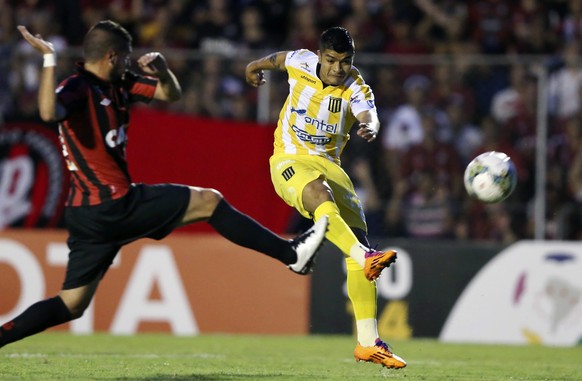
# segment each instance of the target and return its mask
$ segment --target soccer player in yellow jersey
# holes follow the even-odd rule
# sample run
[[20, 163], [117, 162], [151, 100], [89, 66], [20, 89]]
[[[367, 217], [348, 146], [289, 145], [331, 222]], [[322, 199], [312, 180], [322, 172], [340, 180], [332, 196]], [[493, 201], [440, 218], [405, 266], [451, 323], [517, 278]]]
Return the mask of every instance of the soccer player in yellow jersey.
[[263, 70], [276, 70], [287, 71], [290, 92], [280, 114], [277, 128], [275, 132], [274, 153], [270, 160], [271, 178], [277, 193], [285, 202], [294, 207], [304, 216], [316, 221], [326, 215], [330, 218], [326, 237], [345, 254], [347, 265], [347, 281], [348, 295], [354, 307], [358, 343], [354, 352], [356, 360], [374, 362], [390, 368], [403, 368], [407, 363], [391, 351], [387, 344], [378, 337], [376, 314], [377, 305], [375, 280], [383, 270], [396, 260], [396, 252], [392, 250], [382, 252], [371, 249], [366, 235], [367, 227], [360, 199], [355, 193], [353, 183], [340, 166], [340, 156], [349, 138], [349, 130], [357, 123], [357, 135], [369, 142], [377, 137], [379, 124], [372, 91], [353, 64], [355, 50], [352, 37], [345, 28], [333, 27], [321, 33], [317, 55], [309, 50], [281, 51], [251, 62], [246, 67], [246, 81], [255, 87], [265, 83]]

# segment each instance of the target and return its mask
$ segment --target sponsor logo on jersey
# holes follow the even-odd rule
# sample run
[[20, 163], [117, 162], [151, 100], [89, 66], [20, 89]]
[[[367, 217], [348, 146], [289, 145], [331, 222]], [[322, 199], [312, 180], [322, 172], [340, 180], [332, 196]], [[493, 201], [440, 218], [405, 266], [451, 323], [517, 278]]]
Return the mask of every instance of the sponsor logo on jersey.
[[330, 97], [328, 105], [328, 110], [333, 113], [336, 113], [340, 111], [341, 109], [342, 99], [340, 98]]
[[291, 178], [295, 173], [295, 172], [292, 166], [286, 168], [282, 173], [283, 178], [287, 181], [289, 181]]
[[291, 108], [291, 112], [294, 112], [300, 115], [302, 115], [306, 114], [307, 109], [295, 109], [292, 105]]
[[299, 65], [301, 69], [305, 70], [306, 71], [310, 71], [310, 68], [307, 62], [304, 62]]
[[335, 134], [337, 132], [338, 126], [337, 128], [337, 123], [332, 125], [333, 124], [328, 124], [323, 120], [318, 120], [314, 118], [308, 117], [310, 116], [305, 116], [304, 120], [306, 124], [314, 125], [316, 129], [319, 130], [329, 133], [331, 133]]
[[125, 126], [124, 124], [117, 129], [110, 130], [107, 134], [105, 138], [105, 141], [107, 145], [111, 148], [115, 148], [118, 146], [126, 144], [127, 138]]
[[312, 135], [294, 125], [293, 124], [292, 129], [298, 138], [299, 139], [305, 142], [311, 143], [317, 145], [325, 145], [331, 142], [331, 138], [323, 136], [320, 136]]
[[305, 80], [310, 83], [315, 84], [317, 81], [305, 75], [301, 75], [301, 77], [300, 78]]

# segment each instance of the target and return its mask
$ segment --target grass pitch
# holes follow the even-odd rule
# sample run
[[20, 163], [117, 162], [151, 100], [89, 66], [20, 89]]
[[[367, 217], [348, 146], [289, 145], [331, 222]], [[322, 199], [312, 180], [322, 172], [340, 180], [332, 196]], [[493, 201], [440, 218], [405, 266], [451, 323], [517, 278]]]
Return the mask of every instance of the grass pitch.
[[445, 344], [432, 340], [391, 341], [394, 351], [408, 361], [408, 367], [398, 371], [385, 369], [371, 363], [356, 363], [352, 355], [355, 339], [348, 336], [306, 336], [203, 335], [196, 337], [180, 337], [144, 334], [127, 337], [105, 335], [77, 336], [54, 332], [46, 332], [0, 349], [0, 380], [277, 380], [380, 380], [485, 380], [566, 380], [571, 381], [582, 380], [582, 347], [568, 348], [556, 348], [536, 346], [502, 346]]

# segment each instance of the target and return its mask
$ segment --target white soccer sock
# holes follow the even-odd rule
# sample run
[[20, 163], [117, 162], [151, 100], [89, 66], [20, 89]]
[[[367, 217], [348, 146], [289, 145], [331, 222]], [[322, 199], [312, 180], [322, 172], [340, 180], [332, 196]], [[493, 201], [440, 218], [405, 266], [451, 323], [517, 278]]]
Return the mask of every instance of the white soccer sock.
[[358, 342], [363, 346], [373, 346], [375, 343], [375, 341], [379, 336], [377, 329], [377, 321], [373, 318], [356, 320], [357, 338]]
[[351, 247], [349, 255], [352, 259], [353, 258], [363, 269], [365, 265], [365, 253], [370, 250], [369, 249], [360, 243], [356, 243]]

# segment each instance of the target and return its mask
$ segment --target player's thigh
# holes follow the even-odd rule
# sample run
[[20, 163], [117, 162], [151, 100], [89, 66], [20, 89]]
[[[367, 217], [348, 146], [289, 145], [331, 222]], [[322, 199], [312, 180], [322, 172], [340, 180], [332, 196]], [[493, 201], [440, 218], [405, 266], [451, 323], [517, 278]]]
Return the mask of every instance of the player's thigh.
[[309, 158], [300, 157], [288, 155], [279, 155], [270, 157], [270, 170], [272, 183], [277, 194], [289, 205], [295, 208], [306, 218], [312, 218], [311, 213], [306, 209], [302, 198], [305, 187], [314, 180], [325, 177], [321, 167]]
[[119, 251], [122, 246], [111, 243], [98, 243], [91, 241], [87, 241], [70, 236], [67, 242], [70, 251], [66, 271], [65, 278], [60, 295], [63, 301], [68, 308], [74, 315], [82, 312], [89, 304], [94, 294], [98, 284], [108, 270]]
[[66, 208], [65, 213], [66, 226], [71, 236], [82, 242], [111, 243], [123, 245], [141, 238], [147, 237], [158, 240], [163, 238], [181, 224], [190, 199], [190, 189], [186, 186], [174, 184], [159, 184], [155, 185], [133, 184], [128, 193], [119, 199], [93, 206], [73, 207]]
[[326, 164], [327, 182], [333, 193], [336, 204], [340, 210], [340, 214], [349, 227], [360, 229], [367, 233], [367, 228], [365, 216], [361, 200], [357, 195], [355, 191], [354, 186], [350, 178], [342, 168], [334, 163], [329, 162], [329, 164]]
[[99, 243], [78, 238], [70, 235], [67, 241], [69, 249], [69, 255], [64, 282], [62, 288], [64, 290], [74, 289], [88, 285], [94, 281], [102, 278], [108, 270], [122, 246], [114, 243]]

